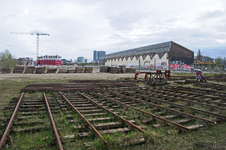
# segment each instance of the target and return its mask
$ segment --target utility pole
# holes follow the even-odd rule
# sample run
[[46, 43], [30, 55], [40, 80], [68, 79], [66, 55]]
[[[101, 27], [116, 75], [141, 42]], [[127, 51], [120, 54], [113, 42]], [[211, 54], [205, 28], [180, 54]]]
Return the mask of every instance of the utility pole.
[[[217, 70], [218, 66], [217, 68], [217, 62], [215, 57], [216, 69]], [[216, 71], [216, 72], [217, 72], [217, 71]]]
[[223, 60], [222, 58], [222, 71], [226, 70], [225, 69], [225, 56]]
[[209, 71], [210, 69], [210, 59], [209, 61]]
[[224, 71], [225, 69], [225, 56], [224, 58]]

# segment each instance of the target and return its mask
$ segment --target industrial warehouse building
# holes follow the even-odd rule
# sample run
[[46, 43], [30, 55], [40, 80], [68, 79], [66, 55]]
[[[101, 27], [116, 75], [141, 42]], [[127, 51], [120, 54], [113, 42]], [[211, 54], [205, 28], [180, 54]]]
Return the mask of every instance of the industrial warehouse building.
[[177, 68], [175, 70], [179, 68], [186, 68], [190, 71], [194, 61], [194, 52], [172, 41], [168, 41], [170, 42], [165, 42], [163, 43], [146, 46], [118, 52], [106, 55], [103, 58], [103, 64], [106, 66], [114, 66], [125, 65], [128, 67], [135, 67], [139, 65], [139, 63], [142, 67], [146, 68], [150, 68], [154, 69], [158, 68], [167, 69], [171, 68], [171, 70], [175, 68]]
[[62, 65], [61, 56], [55, 55], [47, 55], [43, 56], [40, 56], [39, 59], [39, 64], [42, 65], [52, 65], [61, 66]]

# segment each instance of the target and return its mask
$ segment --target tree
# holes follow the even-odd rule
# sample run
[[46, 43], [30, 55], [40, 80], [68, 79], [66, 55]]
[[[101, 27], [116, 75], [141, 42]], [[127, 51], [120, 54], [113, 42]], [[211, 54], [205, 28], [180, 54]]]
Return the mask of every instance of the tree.
[[213, 59], [211, 62], [211, 69], [214, 69], [215, 67], [215, 63]]
[[198, 61], [202, 61], [203, 56], [202, 55], [200, 50], [199, 48], [197, 55], [197, 59]]
[[0, 53], [0, 65], [2, 68], [5, 67], [13, 68], [14, 67], [16, 63], [11, 54], [9, 50], [6, 49], [5, 51]]
[[216, 65], [216, 67], [221, 68], [222, 66], [222, 59], [223, 58], [219, 57], [215, 59]]

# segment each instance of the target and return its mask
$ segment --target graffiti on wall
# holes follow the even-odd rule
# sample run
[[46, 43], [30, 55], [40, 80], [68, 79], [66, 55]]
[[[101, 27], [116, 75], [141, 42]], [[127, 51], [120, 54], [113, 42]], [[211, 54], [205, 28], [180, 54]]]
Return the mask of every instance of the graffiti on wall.
[[167, 62], [161, 62], [161, 66], [167, 66]]
[[163, 69], [166, 70], [168, 69], [167, 62], [164, 62], [153, 64], [149, 62], [146, 62], [140, 66], [139, 65], [138, 63], [133, 63], [127, 64], [127, 67], [139, 68], [139, 67], [143, 69], [156, 69], [157, 68], [161, 70]]
[[184, 63], [180, 61], [171, 61], [170, 64], [170, 68], [171, 70], [175, 70], [182, 71], [180, 70], [187, 71], [191, 71], [195, 68], [192, 67], [192, 65], [189, 65]]

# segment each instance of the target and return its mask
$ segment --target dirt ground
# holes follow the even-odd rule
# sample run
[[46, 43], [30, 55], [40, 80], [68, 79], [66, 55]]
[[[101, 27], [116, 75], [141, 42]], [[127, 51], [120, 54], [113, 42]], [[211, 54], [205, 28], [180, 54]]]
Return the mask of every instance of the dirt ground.
[[[46, 79], [72, 79], [77, 80], [75, 79], [81, 80], [85, 79], [86, 80], [113, 80], [121, 78], [127, 78], [125, 77], [133, 78], [134, 76], [134, 74], [133, 73], [117, 74], [103, 73], [95, 72], [93, 73], [64, 73], [42, 74], [19, 74], [15, 73], [7, 74], [0, 74], [0, 80], [11, 79], [9, 78], [14, 79], [19, 77], [20, 78], [29, 78]], [[144, 77], [144, 75], [139, 75], [139, 77]]]

